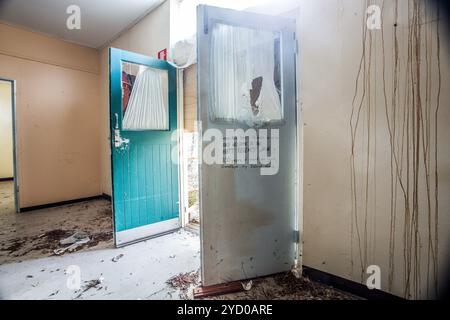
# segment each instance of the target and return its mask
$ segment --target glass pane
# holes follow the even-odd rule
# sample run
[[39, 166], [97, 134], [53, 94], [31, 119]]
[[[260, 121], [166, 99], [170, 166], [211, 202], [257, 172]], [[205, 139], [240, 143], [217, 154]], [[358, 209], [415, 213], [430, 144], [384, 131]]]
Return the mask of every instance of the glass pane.
[[162, 70], [127, 62], [122, 62], [122, 109], [123, 115], [122, 130], [169, 130], [168, 96], [168, 75], [167, 70]]
[[276, 32], [239, 27], [217, 23], [212, 28], [211, 57], [212, 77], [211, 90], [212, 94], [209, 112], [212, 121], [219, 120], [243, 122], [251, 126], [282, 120], [283, 116], [281, 93], [280, 33]]

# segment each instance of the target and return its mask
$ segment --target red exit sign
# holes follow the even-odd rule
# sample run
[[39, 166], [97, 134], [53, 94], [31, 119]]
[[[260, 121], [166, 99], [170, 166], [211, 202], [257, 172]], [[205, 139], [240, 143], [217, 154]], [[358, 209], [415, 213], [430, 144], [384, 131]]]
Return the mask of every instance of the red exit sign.
[[162, 60], [166, 60], [167, 62], [167, 48], [164, 49], [160, 51], [159, 51], [157, 55], [158, 59]]

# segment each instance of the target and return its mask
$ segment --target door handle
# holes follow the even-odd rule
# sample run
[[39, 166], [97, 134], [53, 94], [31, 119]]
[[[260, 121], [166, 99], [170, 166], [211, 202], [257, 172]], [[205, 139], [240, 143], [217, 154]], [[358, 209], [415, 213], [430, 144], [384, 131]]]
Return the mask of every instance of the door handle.
[[129, 139], [121, 137], [120, 131], [118, 123], [118, 115], [119, 114], [115, 113], [115, 120], [114, 139], [114, 146], [117, 148], [122, 148], [127, 147], [129, 143]]

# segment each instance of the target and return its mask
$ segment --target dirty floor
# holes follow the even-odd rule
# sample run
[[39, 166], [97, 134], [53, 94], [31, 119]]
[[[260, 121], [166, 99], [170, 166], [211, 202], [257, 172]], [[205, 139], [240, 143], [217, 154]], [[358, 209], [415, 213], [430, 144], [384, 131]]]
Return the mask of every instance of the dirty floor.
[[134, 299], [176, 299], [187, 298], [179, 288], [170, 286], [167, 281], [178, 274], [183, 273], [196, 272], [200, 267], [200, 242], [198, 236], [184, 230], [117, 249], [105, 249], [71, 253], [61, 256], [57, 256], [0, 265], [0, 299]]
[[[107, 249], [73, 253], [62, 256], [58, 256], [0, 265], [0, 299], [139, 299], [193, 299], [193, 288], [200, 285], [199, 269], [200, 265], [200, 242], [197, 234], [182, 230], [177, 232], [118, 249]], [[235, 299], [246, 300], [266, 300], [279, 299], [302, 300], [351, 300], [359, 298], [330, 287], [311, 281], [306, 278], [296, 279], [290, 272], [253, 280], [248, 291], [208, 298], [223, 300]]]
[[51, 256], [54, 250], [60, 247], [59, 241], [77, 232], [86, 232], [89, 236], [91, 241], [75, 249], [83, 251], [90, 249], [112, 248], [113, 244], [112, 237], [112, 215], [110, 202], [106, 200], [97, 200], [27, 212], [16, 214], [14, 208], [13, 181], [0, 182], [0, 264]]
[[[224, 295], [207, 297], [199, 299], [222, 300], [360, 300], [361, 298], [320, 283], [311, 280], [306, 277], [296, 278], [291, 272], [287, 272], [259, 278], [249, 281], [241, 282], [243, 291]], [[182, 299], [193, 299], [193, 289], [201, 284], [198, 271], [175, 275], [166, 282], [172, 287], [179, 289], [179, 294]]]
[[291, 273], [279, 274], [273, 276], [256, 279], [252, 281], [250, 290], [211, 298], [217, 300], [359, 300], [360, 298], [326, 285], [316, 282], [304, 277], [298, 279]]
[[[13, 182], [0, 182], [0, 299], [193, 299], [193, 288], [200, 285], [200, 245], [198, 225], [170, 234], [118, 249], [113, 248], [111, 214], [110, 203], [104, 199], [17, 214], [14, 211]], [[214, 297], [208, 299], [250, 299], [261, 300], [282, 299], [305, 300], [331, 300], [358, 299], [356, 297], [305, 278], [297, 279], [289, 273], [252, 280], [251, 290]], [[77, 248], [75, 252], [55, 256], [53, 250], [61, 248], [60, 241], [76, 232], [86, 232], [90, 238], [89, 242]]]

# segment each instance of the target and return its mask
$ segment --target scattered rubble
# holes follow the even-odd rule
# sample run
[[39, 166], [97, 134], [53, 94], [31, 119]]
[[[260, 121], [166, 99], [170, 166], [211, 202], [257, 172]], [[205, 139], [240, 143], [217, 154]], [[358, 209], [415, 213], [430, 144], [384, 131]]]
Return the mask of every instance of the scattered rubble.
[[[2, 205], [2, 213], [0, 220], [5, 227], [0, 232], [0, 265], [5, 263], [18, 262], [24, 260], [33, 259], [55, 255], [54, 251], [72, 244], [59, 242], [77, 233], [83, 233], [89, 236], [90, 241], [77, 247], [74, 251], [86, 250], [92, 248], [111, 248], [113, 244], [113, 234], [111, 204], [106, 200], [95, 200], [87, 202], [79, 203], [30, 212], [16, 215], [13, 201], [7, 203], [6, 207]], [[4, 191], [9, 195], [13, 188]], [[0, 194], [3, 194], [1, 189]]]
[[82, 232], [76, 232], [69, 237], [68, 237], [59, 241], [60, 245], [70, 245], [65, 247], [53, 250], [54, 254], [56, 255], [60, 255], [66, 252], [66, 251], [71, 252], [75, 251], [78, 248], [89, 242], [90, 240], [89, 236], [86, 233]]
[[98, 278], [100, 279], [96, 279], [85, 281], [85, 283], [82, 289], [81, 289], [82, 291], [74, 298], [76, 299], [80, 298], [85, 292], [93, 288], [96, 288], [97, 290], [97, 291], [102, 289], [103, 287], [101, 285], [104, 279], [103, 278], [103, 277]]
[[56, 229], [34, 237], [25, 237], [13, 239], [8, 246], [4, 246], [0, 248], [0, 251], [6, 251], [15, 256], [18, 257], [26, 255], [32, 251], [42, 250], [46, 249], [49, 250], [53, 250], [58, 248], [60, 239], [68, 236], [71, 232], [71, 231]]
[[253, 281], [252, 280], [245, 282], [241, 282], [242, 288], [246, 291], [247, 291], [251, 290], [253, 283]]
[[5, 252], [13, 258], [26, 256], [34, 252], [40, 252], [47, 255], [61, 255], [67, 252], [77, 251], [84, 248], [90, 248], [95, 246], [102, 242], [110, 241], [113, 237], [112, 231], [96, 233], [96, 234], [89, 235], [85, 232], [79, 232], [71, 230], [54, 229], [42, 234], [33, 237], [31, 236], [27, 236], [13, 239], [0, 246], [0, 252]]
[[89, 239], [89, 237], [87, 233], [83, 232], [75, 232], [75, 233], [71, 235], [71, 236], [64, 239], [60, 240], [60, 244], [63, 245], [68, 245], [72, 244]]
[[200, 284], [199, 271], [193, 271], [185, 273], [181, 273], [168, 279], [166, 282], [171, 288], [175, 289], [180, 290], [180, 299], [192, 299], [193, 297], [192, 291], [194, 287], [198, 286]]
[[125, 254], [120, 254], [116, 256], [111, 259], [112, 262], [116, 262], [121, 259], [124, 255]]
[[58, 290], [54, 292], [49, 295], [49, 297], [51, 297], [57, 295], [59, 292], [59, 290]]
[[236, 293], [213, 297], [209, 299], [226, 300], [238, 299], [243, 300], [358, 300], [360, 298], [325, 285], [313, 281], [305, 277], [296, 278], [290, 271], [289, 273], [281, 274], [263, 278], [253, 279], [251, 290]]

